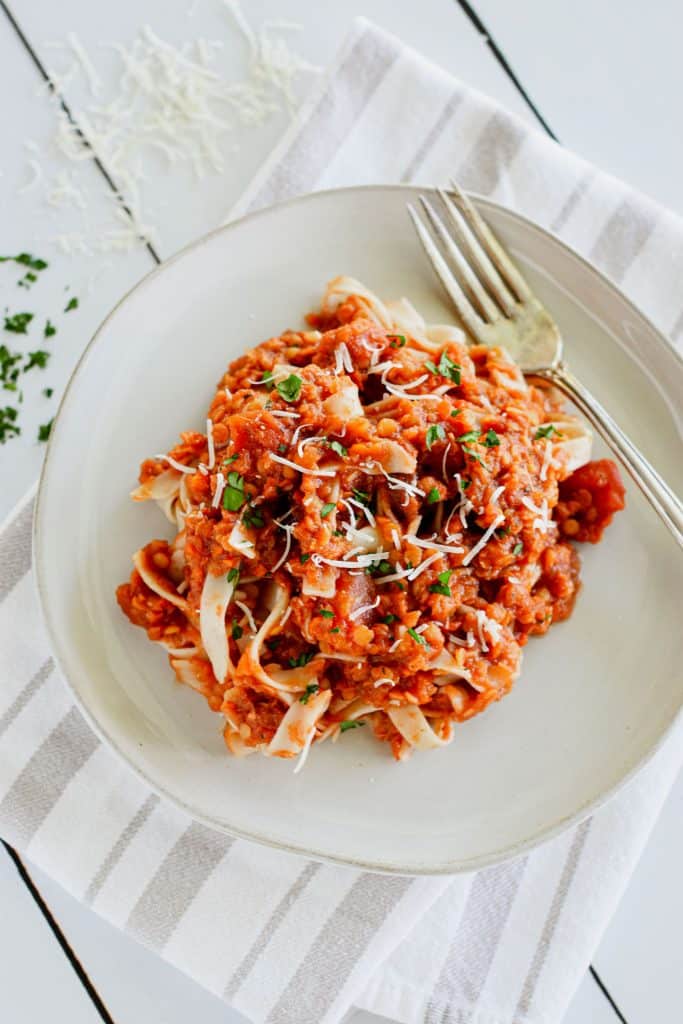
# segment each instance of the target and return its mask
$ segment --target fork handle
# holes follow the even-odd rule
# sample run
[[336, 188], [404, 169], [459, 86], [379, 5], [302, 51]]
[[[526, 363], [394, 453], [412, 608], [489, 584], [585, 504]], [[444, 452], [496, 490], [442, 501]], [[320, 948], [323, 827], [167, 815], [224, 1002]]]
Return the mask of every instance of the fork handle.
[[553, 384], [573, 401], [599, 432], [626, 469], [645, 497], [683, 549], [683, 504], [596, 398], [574, 375], [563, 363], [558, 366], [537, 371], [532, 375]]

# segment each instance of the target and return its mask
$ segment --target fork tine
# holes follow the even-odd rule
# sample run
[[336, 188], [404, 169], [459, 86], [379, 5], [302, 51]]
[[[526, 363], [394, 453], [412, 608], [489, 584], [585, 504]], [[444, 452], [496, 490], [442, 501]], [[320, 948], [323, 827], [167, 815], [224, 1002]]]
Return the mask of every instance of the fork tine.
[[508, 285], [522, 302], [533, 297], [531, 290], [516, 266], [484, 220], [456, 182], [451, 179], [451, 185], [458, 205], [465, 219], [472, 225], [480, 240], [487, 250], [491, 260], [506, 280]]
[[421, 221], [415, 209], [411, 204], [407, 204], [407, 208], [420, 241], [432, 265], [453, 303], [462, 321], [469, 333], [481, 343], [485, 342], [483, 334], [484, 323], [478, 315], [465, 295], [456, 279], [449, 268], [431, 236]]
[[485, 318], [492, 323], [500, 318], [500, 312], [483, 287], [481, 283], [451, 236], [443, 222], [425, 197], [420, 196], [420, 202], [430, 222], [435, 233], [440, 240], [446, 252], [453, 262], [461, 279], [475, 298]]
[[513, 318], [515, 314], [515, 306], [517, 301], [491, 261], [486, 251], [461, 212], [444, 190], [438, 189], [439, 195], [448, 213], [453, 227], [461, 242], [464, 246], [483, 281], [487, 286], [508, 318]]

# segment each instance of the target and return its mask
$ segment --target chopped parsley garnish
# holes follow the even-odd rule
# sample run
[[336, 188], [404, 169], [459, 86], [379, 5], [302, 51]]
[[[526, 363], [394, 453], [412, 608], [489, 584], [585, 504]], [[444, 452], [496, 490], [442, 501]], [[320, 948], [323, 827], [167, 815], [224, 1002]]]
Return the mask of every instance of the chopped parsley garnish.
[[496, 537], [500, 539], [504, 538], [505, 536], [509, 535], [510, 531], [509, 527], [504, 526], [494, 531]]
[[450, 357], [444, 352], [441, 356], [437, 367], [432, 361], [426, 361], [425, 366], [431, 373], [445, 377], [451, 380], [458, 386], [461, 381], [461, 366], [450, 359]]
[[428, 646], [426, 640], [413, 628], [411, 627], [407, 629], [408, 634], [412, 637], [415, 642], [424, 646]]
[[370, 500], [370, 495], [366, 492], [354, 489], [352, 491], [354, 497], [360, 502], [364, 504], [368, 504]]
[[426, 434], [426, 441], [427, 447], [430, 451], [433, 445], [433, 444], [440, 440], [444, 441], [446, 437], [445, 429], [442, 423], [438, 423], [429, 427]]
[[52, 427], [53, 419], [52, 419], [47, 423], [39, 426], [37, 438], [38, 442], [45, 442], [49, 439]]
[[17, 426], [15, 422], [18, 414], [16, 408], [8, 406], [0, 410], [0, 443], [4, 444], [10, 437], [16, 436], [21, 433], [21, 428]]
[[485, 468], [485, 465], [482, 458], [472, 449], [465, 445], [463, 445], [463, 449], [469, 457], [476, 461]]
[[303, 694], [299, 699], [301, 704], [307, 704], [311, 696], [319, 692], [319, 685], [316, 683], [314, 683], [307, 685], [307, 686]]
[[227, 582], [234, 583], [236, 588], [239, 581], [239, 574], [240, 576], [239, 568], [231, 568], [227, 574]]
[[282, 453], [286, 452], [288, 449], [288, 445], [282, 442], [278, 444], [278, 450], [281, 454]]
[[344, 535], [343, 531], [339, 529], [335, 529], [333, 532], [333, 536], [339, 537], [343, 537]]
[[387, 337], [392, 340], [390, 342], [390, 347], [394, 348], [398, 348], [406, 346], [406, 337], [403, 335], [388, 335]]
[[35, 283], [38, 279], [36, 274], [29, 271], [17, 282], [17, 286], [29, 289], [33, 283]]
[[320, 609], [318, 613], [321, 616], [325, 618], [334, 618], [334, 612], [328, 609]]
[[0, 256], [0, 263], [10, 261], [27, 267], [31, 269], [40, 271], [48, 267], [48, 263], [41, 259], [32, 257], [30, 253], [21, 253], [16, 256]]
[[461, 491], [465, 491], [471, 486], [472, 480], [469, 478], [462, 478], [460, 486]]
[[314, 652], [304, 652], [296, 658], [290, 657], [288, 660], [289, 666], [293, 668], [304, 667], [314, 656]]
[[301, 378], [291, 373], [287, 378], [277, 383], [276, 388], [280, 396], [287, 402], [293, 402], [298, 399], [301, 392], [302, 382]]
[[390, 613], [379, 620], [384, 624], [389, 625], [395, 621], [397, 621], [397, 616], [391, 613]]
[[20, 334], [27, 334], [27, 327], [33, 319], [33, 314], [24, 312], [15, 314], [13, 316], [4, 318], [4, 329], [10, 332]]
[[486, 447], [494, 447], [500, 445], [500, 438], [496, 432], [493, 429], [489, 429], [486, 434], [483, 442]]
[[335, 627], [331, 629], [330, 628], [330, 633], [339, 633], [340, 631], [340, 627]]
[[518, 556], [524, 551], [524, 547], [522, 542], [517, 542], [511, 551], [514, 556]]
[[428, 504], [438, 503], [441, 499], [440, 491], [437, 487], [433, 487], [429, 492], [427, 496], [427, 500]]
[[451, 411], [450, 415], [452, 418], [456, 418], [461, 414], [463, 410], [460, 408]]
[[37, 365], [41, 370], [45, 368], [50, 357], [50, 353], [45, 350], [36, 350], [36, 351], [28, 353], [27, 361], [23, 368], [23, 373], [27, 372]]
[[300, 556], [300, 561], [303, 565], [304, 564], [311, 558], [310, 554], [304, 553], [303, 552]]
[[231, 471], [228, 475], [228, 480], [224, 491], [222, 500], [223, 508], [229, 511], [238, 511], [242, 506], [246, 500], [246, 496], [244, 492], [244, 478], [235, 471]]
[[232, 620], [231, 633], [233, 639], [238, 640], [243, 637], [243, 631], [242, 627], [238, 624], [236, 620]]
[[78, 308], [79, 304], [78, 298], [74, 296], [69, 301], [66, 306], [64, 311], [65, 313]]
[[248, 527], [259, 529], [264, 526], [264, 522], [263, 515], [261, 510], [250, 505], [245, 510], [243, 516], [243, 522]]
[[394, 567], [387, 560], [381, 560], [378, 566], [374, 567], [373, 571], [377, 572], [381, 575], [387, 575], [391, 573]]
[[44, 329], [44, 337], [47, 338], [54, 336], [57, 332], [57, 328], [53, 325], [49, 319], [46, 322]]
[[480, 439], [480, 430], [473, 430], [460, 435], [457, 440], [461, 443], [476, 442]]
[[283, 638], [280, 636], [276, 636], [266, 640], [266, 646], [270, 649], [268, 650], [274, 651], [281, 642]]
[[453, 574], [453, 570], [446, 570], [446, 571], [439, 573], [437, 577], [438, 582], [429, 586], [429, 591], [432, 593], [441, 594], [445, 596], [451, 596], [449, 581]]
[[273, 386], [273, 375], [272, 371], [264, 371], [264, 372], [259, 383], [265, 384], [268, 391], [272, 390]]
[[320, 512], [321, 518], [326, 518], [330, 513], [336, 509], [336, 502], [328, 502], [323, 505]]
[[49, 387], [44, 389], [43, 388], [42, 394], [48, 399], [52, 397], [53, 393], [53, 388]]
[[345, 446], [335, 440], [329, 443], [329, 448], [341, 457], [344, 458], [348, 455], [348, 451]]
[[222, 465], [226, 466], [231, 464], [237, 460], [239, 456], [238, 454], [234, 454], [228, 457], [223, 460]]
[[363, 721], [355, 720], [347, 720], [340, 723], [340, 732], [343, 733], [349, 730], [361, 727], [365, 724]]
[[16, 382], [19, 375], [19, 369], [18, 365], [23, 357], [21, 353], [17, 352], [11, 352], [4, 344], [0, 346], [0, 381], [5, 389], [13, 391], [16, 390]]
[[547, 424], [547, 425], [539, 427], [536, 432], [534, 439], [537, 440], [545, 438], [550, 438], [553, 433], [561, 434], [553, 424]]

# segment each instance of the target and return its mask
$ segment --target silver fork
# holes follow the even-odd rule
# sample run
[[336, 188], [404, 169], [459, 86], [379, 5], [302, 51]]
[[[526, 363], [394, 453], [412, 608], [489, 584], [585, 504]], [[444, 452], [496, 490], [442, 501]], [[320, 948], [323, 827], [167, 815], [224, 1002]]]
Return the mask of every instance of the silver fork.
[[412, 205], [408, 209], [420, 241], [467, 331], [477, 342], [491, 346], [505, 345], [525, 375], [550, 382], [570, 398], [598, 430], [678, 542], [683, 548], [683, 504], [596, 398], [572, 373], [563, 361], [563, 343], [557, 324], [539, 301], [499, 241], [462, 190], [452, 181], [452, 197], [441, 189], [437, 190], [445, 210], [446, 223], [424, 196], [419, 198], [431, 232]]

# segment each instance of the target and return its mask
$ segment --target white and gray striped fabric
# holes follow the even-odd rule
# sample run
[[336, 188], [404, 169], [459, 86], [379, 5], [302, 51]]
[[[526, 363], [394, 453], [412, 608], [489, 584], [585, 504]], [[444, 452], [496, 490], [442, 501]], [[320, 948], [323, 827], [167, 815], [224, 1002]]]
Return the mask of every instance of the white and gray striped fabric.
[[[33, 495], [29, 496], [11, 519], [0, 538], [0, 832], [84, 902], [158, 952], [253, 1019], [274, 1024], [332, 1024], [354, 1003], [408, 1024], [543, 1024], [558, 1021], [624, 886], [680, 762], [681, 730], [631, 785], [589, 821], [524, 858], [464, 879], [425, 879], [383, 877], [313, 863], [213, 833], [159, 800], [96, 739], [73, 705], [51, 659], [34, 595], [30, 550]], [[359, 21], [314, 99], [304, 109], [239, 206], [241, 211], [313, 189], [352, 183], [407, 180], [443, 182], [452, 174], [465, 186], [496, 197], [552, 228], [611, 275], [675, 340], [683, 329], [683, 223], [645, 198], [590, 167], [369, 24]]]

